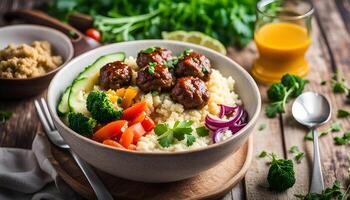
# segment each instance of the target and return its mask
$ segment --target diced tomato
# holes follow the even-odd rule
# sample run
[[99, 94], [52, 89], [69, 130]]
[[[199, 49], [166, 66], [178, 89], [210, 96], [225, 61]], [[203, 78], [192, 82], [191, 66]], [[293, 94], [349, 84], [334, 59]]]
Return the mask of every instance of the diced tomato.
[[125, 147], [121, 145], [121, 144], [116, 141], [109, 139], [105, 140], [104, 139], [103, 144], [105, 144], [106, 145], [115, 147], [124, 149]]
[[146, 102], [141, 102], [137, 103], [130, 107], [124, 110], [123, 113], [122, 119], [129, 120], [129, 121], [133, 119], [141, 113], [146, 111], [147, 110], [147, 106]]
[[136, 150], [136, 145], [132, 144], [130, 144], [127, 149], [132, 150]]
[[119, 135], [127, 128], [128, 122], [125, 120], [118, 120], [109, 123], [101, 128], [93, 135], [93, 139], [97, 141], [101, 142], [105, 140], [110, 139]]
[[87, 29], [85, 34], [89, 37], [99, 42], [101, 39], [101, 33], [97, 30], [94, 28], [90, 28], [88, 29]]
[[134, 133], [133, 144], [137, 144], [137, 143], [139, 140], [146, 132], [141, 123], [137, 123], [133, 125]]
[[155, 125], [154, 121], [148, 116], [146, 116], [142, 122], [143, 123], [141, 123], [143, 127], [145, 130], [146, 131], [148, 132], [154, 129]]
[[133, 119], [130, 123], [130, 125], [131, 125], [141, 122], [145, 119], [146, 115], [146, 114], [147, 113], [143, 112], [141, 113]]

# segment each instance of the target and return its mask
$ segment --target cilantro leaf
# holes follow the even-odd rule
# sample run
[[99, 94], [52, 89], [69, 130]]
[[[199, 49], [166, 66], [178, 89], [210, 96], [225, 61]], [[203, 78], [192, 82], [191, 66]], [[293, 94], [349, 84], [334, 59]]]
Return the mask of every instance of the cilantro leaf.
[[[331, 132], [337, 132], [341, 130], [342, 126], [340, 123], [336, 122], [335, 122], [333, 123], [332, 123], [330, 127], [320, 132], [319, 137], [322, 137], [330, 133]], [[311, 130], [307, 135], [306, 134], [304, 138], [305, 140], [309, 140], [312, 141], [313, 139], [313, 135]]]
[[347, 144], [350, 140], [350, 131], [349, 131], [345, 133], [341, 136], [337, 136], [333, 138], [335, 143], [335, 144], [339, 145], [343, 145]]
[[[155, 134], [158, 136], [158, 143], [163, 147], [168, 147], [172, 144], [174, 143], [174, 138], [180, 141], [185, 139], [185, 135], [187, 138], [193, 131], [192, 127], [191, 126], [194, 122], [190, 120], [185, 120], [183, 121], [177, 121], [173, 124], [175, 125], [171, 129], [167, 123], [163, 123], [157, 124], [157, 125], [154, 129]], [[194, 138], [190, 138], [191, 142]]]
[[262, 158], [267, 156], [269, 154], [264, 150], [260, 152], [259, 157]]
[[289, 150], [290, 153], [295, 153], [299, 152], [299, 148], [296, 146], [292, 146]]
[[187, 144], [186, 142], [187, 146], [192, 146], [193, 144], [196, 140], [196, 139], [193, 135], [189, 134], [186, 136], [187, 140]]
[[155, 68], [157, 65], [157, 63], [155, 62], [150, 62], [148, 65], [148, 73], [152, 75], [154, 74]]
[[209, 130], [203, 126], [201, 127], [196, 128], [196, 132], [198, 136], [203, 137], [210, 135], [209, 134]]
[[302, 157], [303, 159], [305, 155], [304, 152], [301, 152], [298, 147], [299, 146], [292, 146], [289, 150], [290, 153], [294, 154], [294, 160], [298, 163], [300, 163], [302, 159]]
[[158, 143], [163, 147], [169, 147], [173, 142], [173, 134], [167, 134], [163, 137], [158, 138]]
[[167, 124], [163, 123], [160, 123], [159, 125], [158, 123], [154, 129], [154, 131], [157, 136], [160, 136], [169, 130], [167, 129], [169, 128]]
[[142, 54], [143, 53], [149, 54], [152, 53], [158, 48], [160, 47], [150, 47], [144, 50], [142, 50]]

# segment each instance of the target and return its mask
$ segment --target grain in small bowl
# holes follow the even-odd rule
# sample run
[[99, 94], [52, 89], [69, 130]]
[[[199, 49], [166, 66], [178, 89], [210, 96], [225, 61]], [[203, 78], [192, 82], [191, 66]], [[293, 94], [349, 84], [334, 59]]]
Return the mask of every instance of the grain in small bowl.
[[61, 32], [48, 27], [33, 25], [13, 25], [0, 28], [1, 41], [0, 42], [0, 87], [1, 99], [18, 99], [33, 96], [38, 94], [45, 90], [55, 73], [63, 67], [73, 56], [73, 47], [69, 38]]

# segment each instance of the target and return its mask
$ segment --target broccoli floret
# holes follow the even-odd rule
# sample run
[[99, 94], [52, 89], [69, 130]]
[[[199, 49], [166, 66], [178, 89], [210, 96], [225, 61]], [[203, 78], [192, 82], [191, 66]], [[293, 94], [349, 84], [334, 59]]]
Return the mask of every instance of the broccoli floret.
[[123, 114], [122, 109], [116, 109], [112, 102], [108, 99], [108, 97], [105, 92], [101, 91], [93, 91], [88, 95], [87, 100], [87, 110], [91, 113], [92, 117], [98, 121], [98, 122], [103, 123], [109, 122], [120, 118]]
[[294, 169], [293, 168], [293, 164], [292, 160], [278, 159], [276, 155], [272, 153], [273, 154], [270, 154], [272, 158], [271, 165], [269, 170], [267, 179], [270, 187], [272, 190], [281, 192], [286, 190], [294, 185], [296, 180], [295, 177]]
[[80, 113], [72, 113], [72, 112], [68, 114], [68, 120], [70, 128], [76, 132], [82, 135], [87, 136], [91, 136], [93, 133], [94, 127], [96, 126], [97, 122], [92, 118], [87, 117]]

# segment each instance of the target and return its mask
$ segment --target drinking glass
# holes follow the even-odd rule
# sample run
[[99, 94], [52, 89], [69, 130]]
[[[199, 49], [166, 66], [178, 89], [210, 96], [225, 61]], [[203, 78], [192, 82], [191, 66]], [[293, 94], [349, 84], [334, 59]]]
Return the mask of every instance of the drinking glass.
[[261, 82], [269, 84], [275, 82], [279, 82], [282, 76], [287, 73], [297, 75], [303, 77], [309, 72], [309, 65], [305, 57], [306, 52], [311, 43], [311, 21], [314, 10], [312, 4], [307, 0], [262, 0], [257, 3], [257, 18], [255, 26], [254, 40], [256, 44], [259, 54], [259, 56], [252, 69], [252, 73], [255, 79]]

